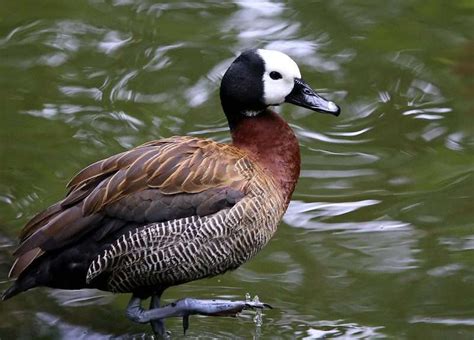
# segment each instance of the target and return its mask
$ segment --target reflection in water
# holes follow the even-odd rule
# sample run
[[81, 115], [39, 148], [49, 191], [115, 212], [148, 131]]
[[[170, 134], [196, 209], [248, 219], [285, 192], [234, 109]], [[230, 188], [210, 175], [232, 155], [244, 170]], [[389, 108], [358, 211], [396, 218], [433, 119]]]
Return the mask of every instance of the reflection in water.
[[464, 267], [458, 264], [450, 264], [448, 265], [443, 266], [435, 268], [434, 268], [428, 271], [427, 274], [436, 277], [444, 277], [453, 275]]
[[[297, 201], [292, 201], [285, 215], [285, 218], [296, 221], [300, 221], [297, 226], [306, 227], [310, 219], [314, 218], [343, 215], [357, 210], [361, 208], [378, 204], [381, 201], [373, 200], [366, 200], [364, 201], [336, 203], [305, 203]], [[310, 218], [303, 218], [303, 214]], [[291, 225], [293, 223], [286, 222]]]
[[[324, 142], [335, 144], [359, 144], [364, 143], [369, 141], [367, 140], [353, 140], [338, 138], [329, 137], [323, 134], [318, 132], [301, 130], [297, 132], [297, 135], [300, 136], [309, 138]], [[349, 137], [352, 135], [346, 135], [348, 134], [344, 135]]]
[[439, 324], [449, 326], [474, 326], [474, 319], [467, 319], [449, 318], [427, 317], [415, 317], [410, 320], [411, 323], [420, 323], [435, 324]]
[[96, 340], [103, 339], [109, 339], [110, 335], [98, 333], [99, 332], [92, 331], [88, 328], [70, 324], [64, 321], [62, 321], [60, 317], [56, 316], [46, 313], [39, 312], [36, 314], [37, 322], [42, 325], [40, 332], [43, 336], [47, 336], [62, 339], [92, 339]]
[[386, 337], [382, 331], [383, 327], [373, 327], [357, 325], [357, 324], [344, 323], [340, 321], [322, 321], [311, 327], [305, 331], [306, 335], [303, 332], [299, 334], [297, 333], [294, 335], [302, 336], [302, 339], [308, 340], [313, 339], [336, 338], [359, 339], [382, 338]]
[[[474, 244], [472, 204], [474, 129], [470, 121], [472, 110], [472, 43], [466, 2], [442, 4], [419, 1], [378, 6], [347, 0], [327, 2], [243, 1], [167, 2], [117, 0], [63, 3], [55, 0], [38, 9], [37, 3], [9, 2], [0, 27], [0, 100], [2, 107], [0, 130], [0, 261], [2, 289], [6, 287], [14, 236], [29, 217], [63, 195], [65, 182], [79, 169], [96, 160], [155, 138], [187, 134], [229, 141], [228, 128], [220, 110], [218, 88], [220, 78], [234, 56], [246, 48], [264, 47], [284, 51], [296, 59], [306, 80], [342, 106], [343, 113], [337, 119], [283, 106], [277, 109], [288, 119], [301, 143], [302, 161], [301, 179], [279, 232], [269, 246], [247, 266], [223, 276], [169, 290], [169, 301], [183, 296], [239, 298], [248, 290], [276, 308], [265, 312], [263, 327], [257, 331], [248, 314], [238, 319], [197, 318], [191, 325], [190, 335], [206, 337], [367, 338], [426, 336], [452, 338], [474, 335], [472, 289], [473, 282], [472, 255]], [[143, 337], [148, 328], [127, 323], [121, 314], [127, 298], [94, 291], [64, 291], [37, 289], [0, 305], [6, 317], [0, 320], [0, 337], [107, 338], [112, 334]], [[181, 336], [181, 320], [169, 320], [174, 335]]]
[[49, 290], [49, 296], [57, 301], [58, 304], [65, 306], [75, 306], [73, 307], [92, 305], [105, 305], [110, 304], [113, 299], [113, 294], [105, 292], [101, 292], [94, 290], [85, 289], [81, 290]]
[[360, 169], [358, 170], [329, 170], [325, 171], [319, 170], [304, 170], [300, 173], [302, 178], [306, 177], [317, 178], [347, 178], [351, 177], [370, 176], [376, 174], [375, 170], [367, 169]]
[[186, 90], [185, 95], [188, 105], [192, 108], [200, 106], [210, 99], [211, 94], [216, 95], [216, 91], [221, 78], [230, 64], [234, 58], [230, 58], [214, 66], [205, 76], [201, 77], [197, 83]]
[[463, 251], [474, 250], [474, 234], [461, 238], [445, 237], [440, 238], [440, 243], [447, 246], [448, 246], [449, 250], [452, 251]]
[[102, 41], [98, 43], [98, 49], [103, 52], [107, 54], [113, 53], [126, 44], [131, 41], [131, 37], [129, 36], [122, 36], [123, 34], [119, 32], [115, 31], [110, 31], [105, 34], [103, 41]]
[[[340, 216], [357, 210], [363, 207], [371, 206], [379, 203], [378, 201], [372, 200], [357, 202], [348, 202], [332, 204], [328, 203], [314, 203], [308, 204], [295, 201], [292, 201], [284, 218], [285, 223], [292, 226], [301, 228], [310, 229], [316, 231], [337, 231], [364, 232], [409, 230], [409, 224], [404, 222], [387, 220], [373, 221], [369, 221], [354, 223], [349, 222], [341, 223], [325, 223], [317, 221], [326, 217]], [[313, 219], [319, 219], [314, 222]]]

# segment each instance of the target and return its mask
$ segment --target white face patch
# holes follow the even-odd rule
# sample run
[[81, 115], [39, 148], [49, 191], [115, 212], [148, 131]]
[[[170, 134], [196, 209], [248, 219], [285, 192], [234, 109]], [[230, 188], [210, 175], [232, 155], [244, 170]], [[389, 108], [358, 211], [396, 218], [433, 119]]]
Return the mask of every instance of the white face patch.
[[265, 65], [265, 71], [263, 77], [264, 93], [263, 98], [266, 105], [278, 105], [283, 103], [287, 95], [292, 91], [294, 84], [294, 78], [301, 78], [301, 73], [296, 63], [287, 55], [281, 52], [272, 50], [258, 49], [257, 52], [263, 60]]

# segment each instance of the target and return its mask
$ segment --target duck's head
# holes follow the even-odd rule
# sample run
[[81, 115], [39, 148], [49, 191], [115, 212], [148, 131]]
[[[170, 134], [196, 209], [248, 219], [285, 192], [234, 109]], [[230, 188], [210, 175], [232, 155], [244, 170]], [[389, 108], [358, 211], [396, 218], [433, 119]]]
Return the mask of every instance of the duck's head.
[[237, 122], [246, 117], [254, 117], [264, 113], [267, 107], [283, 104], [287, 102], [319, 112], [339, 115], [340, 109], [334, 102], [327, 100], [319, 95], [307, 84], [303, 80], [297, 64], [287, 55], [278, 51], [262, 49], [247, 50], [236, 58], [224, 75], [221, 85], [220, 94], [222, 105], [228, 119], [231, 130]]

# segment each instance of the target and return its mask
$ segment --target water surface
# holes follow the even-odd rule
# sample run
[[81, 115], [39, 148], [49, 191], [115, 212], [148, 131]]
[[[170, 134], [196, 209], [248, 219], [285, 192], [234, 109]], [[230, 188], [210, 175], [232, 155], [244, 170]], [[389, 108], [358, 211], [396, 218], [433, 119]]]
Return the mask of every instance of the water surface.
[[[290, 123], [300, 139], [303, 160], [301, 178], [285, 218], [272, 242], [253, 260], [235, 272], [167, 290], [164, 298], [170, 301], [185, 296], [243, 299], [247, 291], [276, 308], [264, 313], [262, 327], [256, 327], [249, 312], [235, 319], [192, 317], [189, 337], [228, 338], [442, 338], [470, 339], [474, 338], [474, 116], [474, 7], [472, 1], [354, 1], [213, 1], [156, 3], [150, 0], [28, 1], [3, 1], [0, 25], [0, 288], [5, 289], [17, 233], [32, 215], [64, 196], [67, 180], [87, 164], [149, 140], [184, 134], [229, 141], [225, 118], [221, 112], [218, 96], [219, 79], [235, 55], [246, 48], [261, 47], [283, 50], [296, 60], [306, 81], [343, 107], [338, 118], [287, 105], [277, 109]], [[0, 305], [0, 338], [32, 338], [53, 339], [129, 337], [150, 335], [150, 327], [127, 322], [123, 312], [129, 296], [93, 291], [64, 291], [37, 288]], [[183, 336], [179, 319], [166, 322], [174, 338]]]

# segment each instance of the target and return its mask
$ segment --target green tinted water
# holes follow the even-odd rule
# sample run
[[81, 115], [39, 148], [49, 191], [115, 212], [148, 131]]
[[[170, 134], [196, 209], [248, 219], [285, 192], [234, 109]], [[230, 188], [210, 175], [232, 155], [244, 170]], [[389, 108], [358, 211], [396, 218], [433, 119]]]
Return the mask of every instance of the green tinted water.
[[[173, 135], [199, 135], [227, 142], [229, 138], [218, 97], [219, 78], [237, 52], [250, 47], [265, 47], [287, 51], [299, 64], [305, 80], [342, 106], [343, 112], [338, 118], [316, 114], [289, 105], [281, 108], [282, 115], [292, 124], [302, 144], [302, 177], [276, 237], [260, 255], [234, 273], [169, 289], [163, 298], [170, 300], [185, 296], [243, 299], [247, 291], [276, 308], [264, 314], [262, 328], [255, 325], [249, 312], [236, 319], [192, 318], [189, 337], [372, 338], [435, 338], [470, 339], [474, 337], [474, 81], [474, 3], [470, 1], [356, 1], [352, 0], [267, 2], [244, 1], [228, 2], [212, 1], [155, 3], [151, 1], [29, 1], [1, 1], [0, 27], [0, 288], [4, 290], [16, 235], [30, 216], [64, 196], [67, 180], [86, 164], [150, 140]], [[150, 334], [149, 325], [134, 325], [123, 316], [128, 297], [93, 291], [66, 291], [37, 289], [0, 304], [0, 338], [103, 338]], [[166, 322], [174, 337], [182, 336], [179, 319]]]

